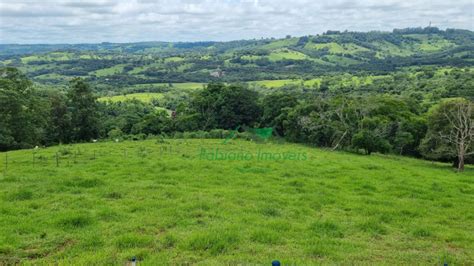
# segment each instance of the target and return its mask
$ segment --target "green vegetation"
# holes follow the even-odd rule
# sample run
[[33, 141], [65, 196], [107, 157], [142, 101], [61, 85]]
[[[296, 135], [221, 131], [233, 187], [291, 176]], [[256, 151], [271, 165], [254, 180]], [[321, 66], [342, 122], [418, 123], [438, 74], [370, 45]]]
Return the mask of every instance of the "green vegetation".
[[[60, 45], [3, 45], [0, 51], [0, 65], [19, 68], [34, 82], [44, 85], [63, 87], [73, 78], [79, 76], [84, 78], [106, 95], [108, 91], [121, 92], [138, 84], [203, 83], [218, 81], [227, 83], [255, 81], [299, 79], [308, 80], [348, 72], [355, 75], [385, 75], [411, 67], [449, 66], [454, 67], [469, 68], [473, 66], [474, 60], [471, 52], [474, 35], [472, 31], [448, 29], [443, 31], [432, 27], [396, 30], [392, 32], [339, 32], [329, 31], [321, 35], [284, 38], [226, 42], [170, 43], [159, 42], [122, 44]], [[213, 74], [218, 70], [222, 71], [218, 77]]]
[[136, 99], [137, 100], [145, 102], [151, 102], [151, 101], [159, 99], [163, 97], [163, 94], [159, 93], [130, 93], [132, 94], [120, 95], [99, 98], [99, 101], [108, 102], [106, 101], [118, 102], [122, 102], [126, 100]]
[[276, 61], [288, 59], [289, 60], [303, 60], [308, 58], [308, 56], [300, 52], [293, 51], [284, 49], [280, 50], [277, 50], [271, 53], [268, 57], [270, 61]]
[[351, 43], [349, 44], [340, 44], [332, 42], [330, 43], [308, 43], [305, 47], [305, 48], [310, 49], [318, 49], [316, 50], [327, 49], [330, 53], [337, 54], [355, 54], [359, 52], [362, 52], [369, 51], [369, 49]]
[[262, 81], [249, 82], [249, 84], [254, 85], [262, 86], [269, 88], [275, 88], [282, 87], [286, 85], [289, 85], [301, 83], [301, 81], [295, 80], [260, 80]]
[[474, 264], [474, 217], [471, 210], [474, 202], [474, 76], [471, 31], [427, 27], [365, 33], [329, 31], [322, 35], [226, 42], [169, 43], [159, 42], [118, 44], [108, 43], [81, 45], [0, 45], [0, 239], [0, 265], [87, 264], [124, 264], [136, 256], [142, 265], [167, 264], [267, 264], [276, 258], [289, 265], [336, 264]]
[[[462, 172], [465, 163], [471, 163], [474, 158], [473, 105], [469, 93], [473, 81], [469, 71], [428, 71], [410, 76], [416, 80], [420, 78], [425, 89], [429, 87], [425, 77], [435, 86], [440, 86], [437, 77], [447, 82], [446, 76], [452, 75], [455, 79], [449, 86], [466, 98], [453, 102], [453, 106], [447, 109], [453, 113], [449, 121], [431, 115], [429, 109], [444, 108], [444, 100], [431, 95], [427, 99], [421, 91], [405, 91], [390, 94], [378, 94], [371, 91], [382, 91], [387, 87], [396, 92], [398, 88], [406, 90], [405, 83], [400, 80], [399, 75], [389, 76], [357, 77], [346, 75], [303, 81], [292, 80], [281, 89], [270, 91], [257, 85], [210, 83], [202, 89], [185, 91], [184, 86], [180, 89], [165, 86], [135, 88], [143, 91], [106, 98], [97, 101], [92, 89], [83, 79], [73, 79], [66, 94], [54, 91], [39, 93], [33, 89], [29, 80], [14, 68], [2, 69], [1, 83], [5, 89], [0, 92], [0, 98], [5, 102], [0, 114], [3, 118], [0, 142], [0, 150], [7, 150], [32, 147], [41, 144], [67, 143], [81, 141], [88, 141], [99, 138], [132, 136], [137, 139], [150, 135], [174, 134], [178, 132], [228, 130], [238, 127], [271, 127], [282, 137], [290, 141], [369, 154], [376, 152], [431, 158], [445, 162], [450, 161]], [[433, 137], [440, 132], [444, 132], [442, 139], [449, 136], [463, 136], [462, 143], [457, 139], [451, 137], [447, 144]], [[453, 122], [461, 119], [465, 121], [459, 125]], [[462, 111], [454, 112], [463, 105]], [[411, 79], [402, 75], [402, 80]], [[464, 152], [454, 152], [460, 149]]]
[[169, 58], [165, 58], [164, 61], [165, 63], [172, 62], [180, 62], [184, 60], [184, 58], [180, 57], [167, 57]]
[[205, 84], [203, 83], [194, 83], [190, 82], [188, 83], [173, 83], [171, 84], [173, 88], [179, 89], [190, 90], [198, 89], [202, 89]]
[[21, 58], [21, 62], [27, 64], [32, 62], [43, 61], [48, 61], [52, 62], [57, 61], [64, 61], [71, 60], [75, 55], [71, 53], [65, 52], [51, 52], [51, 53], [44, 55], [35, 55], [23, 57]]
[[[290, 144], [257, 144], [236, 139], [224, 145], [221, 140], [179, 140], [84, 144], [53, 147], [45, 149], [8, 152], [9, 163], [7, 173], [0, 176], [0, 208], [2, 215], [0, 230], [0, 261], [9, 264], [21, 262], [28, 264], [123, 264], [134, 256], [146, 265], [157, 262], [175, 264], [192, 263], [215, 264], [237, 263], [252, 264], [266, 264], [277, 258], [285, 264], [350, 263], [377, 264], [383, 261], [390, 264], [472, 264], [474, 244], [472, 205], [474, 189], [472, 166], [462, 175], [454, 173], [448, 165], [394, 156], [373, 155], [369, 157], [329, 151]], [[269, 152], [305, 152], [309, 158], [305, 161], [209, 161], [200, 159], [200, 148], [211, 149], [216, 147], [225, 150], [256, 152], [260, 149]], [[59, 159], [56, 167], [56, 153]]]
[[106, 68], [94, 71], [92, 74], [100, 77], [112, 75], [117, 74], [123, 73], [122, 72], [125, 66], [124, 64], [119, 64], [121, 65], [116, 65], [112, 67], [108, 68]]

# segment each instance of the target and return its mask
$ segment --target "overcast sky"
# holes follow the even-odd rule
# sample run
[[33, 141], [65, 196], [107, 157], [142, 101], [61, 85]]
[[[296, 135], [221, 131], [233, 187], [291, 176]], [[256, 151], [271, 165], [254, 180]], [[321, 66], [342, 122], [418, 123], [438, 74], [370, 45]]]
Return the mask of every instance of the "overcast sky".
[[404, 1], [380, 0], [362, 0], [358, 1], [342, 0], [164, 0], [93, 0], [81, 1], [59, 0], [0, 0], [0, 43], [83, 43], [104, 42], [173, 41], [229, 40], [271, 37], [298, 36], [321, 33], [327, 30], [346, 30], [361, 31], [380, 30], [389, 31], [396, 28], [427, 26], [431, 20], [433, 26], [441, 28], [459, 28], [473, 30], [474, 25], [473, 14], [474, 0], [414, 0]]

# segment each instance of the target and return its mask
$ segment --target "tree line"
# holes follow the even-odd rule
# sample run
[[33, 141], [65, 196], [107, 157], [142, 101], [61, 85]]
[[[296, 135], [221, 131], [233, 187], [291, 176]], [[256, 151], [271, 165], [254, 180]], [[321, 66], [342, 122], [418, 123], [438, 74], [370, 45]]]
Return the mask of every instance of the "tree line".
[[182, 132], [215, 132], [219, 130], [231, 130], [239, 127], [272, 127], [278, 136], [289, 141], [333, 149], [339, 149], [370, 154], [375, 152], [396, 154], [448, 162], [452, 162], [457, 169], [463, 170], [465, 164], [474, 162], [474, 121], [473, 101], [463, 98], [453, 98], [442, 100], [428, 108], [421, 98], [416, 95], [357, 94], [351, 95], [322, 90], [303, 91], [287, 89], [269, 93], [261, 93], [245, 85], [212, 83], [190, 96], [171, 105], [172, 113], [168, 110], [135, 100], [112, 103], [98, 102], [92, 87], [82, 79], [73, 79], [66, 91], [48, 90], [35, 90], [28, 78], [15, 68], [2, 68], [0, 72], [0, 151], [35, 147], [39, 145], [85, 142], [100, 138], [129, 138], [142, 139], [150, 135], [173, 136], [182, 136]]

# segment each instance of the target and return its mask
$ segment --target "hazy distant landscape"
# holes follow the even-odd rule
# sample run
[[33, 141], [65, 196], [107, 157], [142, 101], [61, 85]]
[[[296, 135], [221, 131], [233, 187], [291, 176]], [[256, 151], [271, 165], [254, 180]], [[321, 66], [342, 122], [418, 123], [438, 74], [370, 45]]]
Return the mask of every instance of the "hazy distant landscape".
[[[203, 87], [193, 83], [206, 83], [215, 81], [228, 82], [254, 82], [258, 85], [273, 87], [292, 83], [296, 80], [309, 80], [336, 73], [346, 73], [364, 75], [385, 75], [395, 71], [407, 70], [411, 67], [433, 66], [456, 67], [472, 67], [473, 63], [472, 53], [474, 33], [466, 30], [449, 29], [444, 31], [433, 27], [396, 30], [392, 32], [350, 32], [328, 31], [323, 34], [313, 36], [293, 37], [289, 36], [284, 39], [270, 39], [224, 42], [170, 43], [159, 42], [120, 44], [111, 43], [67, 45], [0, 45], [1, 65], [17, 67], [36, 83], [48, 85], [66, 85], [68, 80], [74, 77], [82, 77], [94, 84], [100, 92], [117, 92], [136, 89], [166, 87], [171, 83], [182, 83], [178, 87], [190, 88]], [[293, 82], [273, 83], [266, 80], [287, 80], [292, 78]], [[318, 87], [312, 82], [305, 82], [306, 87]]]
[[243, 0], [235, 1], [50, 1], [42, 3], [0, 0], [0, 265], [276, 265], [460, 265], [474, 265], [474, 33], [472, 27], [472, 1], [449, 2], [416, 0], [404, 3], [389, 1], [336, 1], [332, 2]]

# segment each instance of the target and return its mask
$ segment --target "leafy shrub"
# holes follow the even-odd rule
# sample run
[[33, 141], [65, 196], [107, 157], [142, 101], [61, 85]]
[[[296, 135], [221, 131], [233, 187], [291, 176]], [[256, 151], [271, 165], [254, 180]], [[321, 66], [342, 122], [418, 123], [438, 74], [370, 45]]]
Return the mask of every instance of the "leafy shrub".
[[229, 133], [227, 130], [219, 129], [214, 129], [209, 132], [209, 134], [210, 138], [214, 138], [221, 139], [227, 137]]
[[111, 139], [119, 139], [123, 137], [123, 133], [121, 129], [117, 128], [113, 129], [108, 132], [108, 137]]
[[146, 135], [142, 133], [138, 133], [140, 134], [136, 134], [131, 136], [131, 140], [137, 141], [140, 140], [144, 140], [146, 139]]
[[72, 152], [70, 148], [68, 147], [60, 146], [59, 150], [58, 151], [59, 155], [64, 156], [72, 154]]
[[176, 139], [180, 139], [184, 138], [184, 136], [183, 132], [175, 132], [173, 138]]

